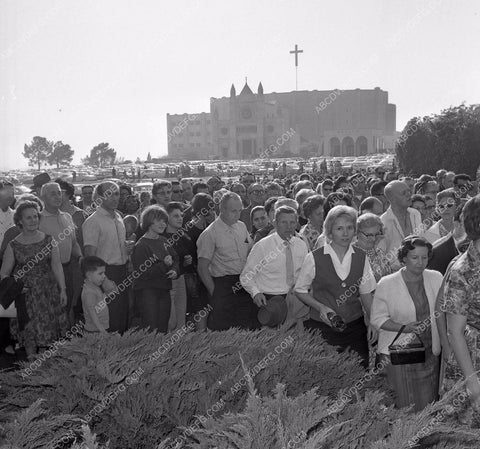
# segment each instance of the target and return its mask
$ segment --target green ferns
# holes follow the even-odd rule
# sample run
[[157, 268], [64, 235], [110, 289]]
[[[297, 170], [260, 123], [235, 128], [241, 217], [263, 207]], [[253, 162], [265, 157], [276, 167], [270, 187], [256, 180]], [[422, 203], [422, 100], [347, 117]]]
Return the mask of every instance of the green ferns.
[[432, 419], [445, 408], [445, 403], [439, 403], [416, 415], [393, 409], [382, 376], [367, 381], [356, 357], [350, 354], [338, 354], [317, 335], [295, 331], [264, 330], [253, 332], [232, 330], [224, 332], [190, 333], [179, 338], [175, 333], [166, 336], [140, 331], [130, 331], [123, 335], [111, 334], [105, 337], [90, 335], [73, 339], [25, 376], [25, 371], [0, 372], [0, 438], [4, 448], [27, 449], [35, 448], [62, 449], [137, 449], [224, 448], [253, 449], [330, 448], [401, 449], [423, 430], [419, 442], [435, 449], [479, 447], [480, 434], [469, 425], [457, 426], [450, 413], [431, 426]]

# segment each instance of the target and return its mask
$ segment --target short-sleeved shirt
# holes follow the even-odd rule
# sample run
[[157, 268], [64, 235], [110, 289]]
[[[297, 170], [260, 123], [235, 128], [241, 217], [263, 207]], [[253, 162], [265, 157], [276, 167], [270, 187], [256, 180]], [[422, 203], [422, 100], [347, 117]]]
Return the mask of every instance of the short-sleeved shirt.
[[71, 215], [60, 210], [57, 214], [53, 214], [44, 209], [40, 214], [39, 230], [52, 237], [58, 244], [61, 263], [64, 264], [70, 262], [72, 252], [72, 248], [76, 238], [75, 234], [76, 228], [73, 222]]
[[14, 212], [9, 206], [5, 211], [4, 211], [0, 209], [0, 244], [2, 244], [4, 236], [7, 230], [15, 225], [13, 220]]
[[197, 241], [197, 250], [198, 258], [204, 258], [210, 260], [210, 272], [213, 277], [219, 277], [229, 275], [240, 275], [245, 265], [252, 242], [246, 226], [243, 222], [238, 221], [232, 226], [228, 225], [219, 217], [204, 230]]
[[444, 308], [445, 312], [453, 314], [466, 316], [468, 325], [480, 330], [480, 303], [479, 299], [480, 291], [480, 254], [474, 242], [472, 242], [465, 253], [460, 256], [453, 264], [445, 279], [444, 296]]
[[122, 219], [119, 213], [115, 211], [114, 216], [102, 207], [98, 207], [94, 213], [86, 219], [82, 226], [83, 238], [84, 246], [93, 246], [97, 249], [95, 255], [101, 258], [109, 265], [124, 265], [127, 261], [127, 257], [125, 244], [126, 238], [126, 230]]
[[85, 329], [90, 332], [100, 332], [93, 322], [92, 315], [96, 314], [103, 329], [108, 331], [109, 325], [109, 319], [108, 306], [103, 302], [105, 295], [101, 289], [101, 288], [86, 280], [84, 283], [81, 296], [85, 320]]

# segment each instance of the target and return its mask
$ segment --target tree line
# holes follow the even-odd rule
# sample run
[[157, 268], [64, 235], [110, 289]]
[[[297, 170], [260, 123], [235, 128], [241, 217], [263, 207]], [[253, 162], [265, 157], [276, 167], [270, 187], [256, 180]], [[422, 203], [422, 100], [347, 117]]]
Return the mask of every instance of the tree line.
[[[30, 144], [25, 144], [22, 155], [28, 160], [29, 166], [37, 167], [39, 171], [42, 165], [55, 165], [57, 169], [61, 167], [67, 167], [71, 165], [73, 159], [74, 151], [71, 146], [60, 141], [49, 141], [46, 137], [35, 136]], [[114, 164], [117, 160], [117, 155], [115, 149], [110, 147], [109, 143], [100, 143], [90, 150], [90, 154], [81, 160], [84, 165], [96, 167], [102, 167]]]
[[465, 173], [475, 179], [480, 162], [480, 105], [462, 105], [442, 110], [440, 114], [434, 114], [423, 117], [414, 117], [408, 122], [396, 144], [396, 152], [400, 168], [407, 174], [433, 174], [439, 169], [445, 169], [460, 173]]
[[[439, 113], [423, 117], [415, 117], [409, 120], [396, 144], [395, 149], [400, 168], [406, 174], [418, 175], [424, 173], [434, 174], [436, 170], [443, 168], [458, 173], [465, 173], [475, 178], [480, 164], [480, 105], [462, 105], [443, 110]], [[54, 165], [58, 168], [70, 165], [75, 151], [69, 146], [61, 141], [54, 142], [48, 140], [44, 137], [35, 136], [29, 145], [25, 144], [23, 156], [28, 159], [30, 166], [37, 166], [38, 170], [44, 165]], [[100, 143], [90, 150], [90, 154], [82, 159], [82, 163], [88, 166], [101, 167], [108, 166], [118, 162], [116, 151], [107, 143]]]

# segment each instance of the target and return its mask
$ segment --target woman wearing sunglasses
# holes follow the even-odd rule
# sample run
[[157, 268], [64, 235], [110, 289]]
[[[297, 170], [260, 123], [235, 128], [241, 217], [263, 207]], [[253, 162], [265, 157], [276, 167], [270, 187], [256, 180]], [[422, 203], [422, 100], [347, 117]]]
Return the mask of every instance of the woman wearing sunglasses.
[[376, 280], [378, 282], [382, 277], [392, 273], [392, 269], [386, 254], [381, 244], [384, 238], [383, 231], [383, 224], [379, 216], [370, 213], [366, 213], [357, 218], [357, 240], [356, 245], [365, 251]]
[[455, 207], [456, 203], [455, 192], [450, 190], [444, 190], [437, 195], [436, 202], [437, 200], [436, 212], [441, 218], [431, 226], [425, 233], [425, 238], [432, 244], [439, 239], [446, 236], [453, 231], [454, 223]]

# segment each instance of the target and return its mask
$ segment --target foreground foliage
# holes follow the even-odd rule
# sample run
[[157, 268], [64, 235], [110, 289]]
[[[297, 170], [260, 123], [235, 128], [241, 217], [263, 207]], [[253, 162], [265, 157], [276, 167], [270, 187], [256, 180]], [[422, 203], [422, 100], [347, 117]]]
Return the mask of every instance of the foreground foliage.
[[[0, 415], [2, 448], [94, 449], [217, 448], [261, 449], [300, 448], [346, 448], [393, 449], [406, 448], [409, 441], [425, 429], [418, 441], [426, 448], [447, 449], [477, 447], [480, 435], [471, 422], [461, 426], [447, 414], [432, 422], [458, 392], [451, 392], [450, 397], [417, 415], [393, 409], [380, 375], [367, 380], [353, 355], [336, 353], [317, 336], [306, 333], [267, 330], [252, 332], [231, 330], [226, 332], [159, 335], [139, 331], [101, 337], [90, 335], [72, 340], [35, 367], [27, 377], [24, 371], [0, 373]], [[23, 369], [31, 367], [30, 362], [23, 365]]]

